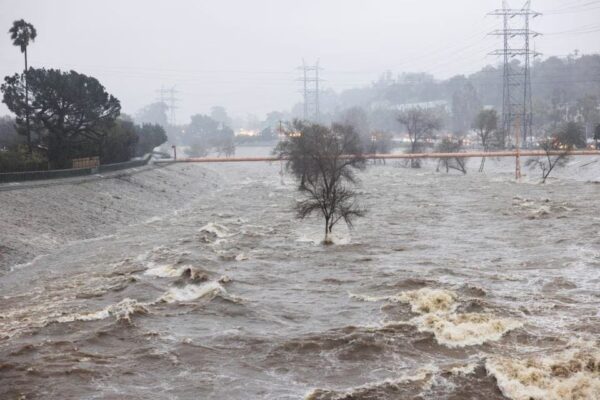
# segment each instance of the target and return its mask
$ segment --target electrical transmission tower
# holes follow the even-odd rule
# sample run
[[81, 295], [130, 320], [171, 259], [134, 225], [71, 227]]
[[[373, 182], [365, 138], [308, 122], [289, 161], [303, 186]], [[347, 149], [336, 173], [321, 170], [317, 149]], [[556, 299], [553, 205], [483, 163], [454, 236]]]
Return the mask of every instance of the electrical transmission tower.
[[311, 120], [317, 123], [320, 119], [320, 84], [321, 80], [319, 74], [321, 69], [319, 66], [319, 61], [317, 61], [315, 65], [307, 65], [303, 59], [303, 64], [299, 68], [302, 72], [302, 76], [299, 80], [303, 83], [302, 89], [304, 110], [303, 111], [303, 118], [307, 121]]
[[179, 93], [174, 86], [166, 90], [162, 85], [161, 89], [157, 91], [159, 94], [159, 98], [156, 100], [166, 105], [169, 111], [169, 125], [176, 125], [176, 109], [179, 107], [175, 104], [180, 101], [176, 96], [177, 93]]
[[[530, 20], [542, 14], [531, 10], [531, 0], [526, 1], [522, 9], [513, 9], [509, 7], [507, 0], [503, 0], [503, 8], [492, 11], [489, 15], [503, 17], [503, 29], [492, 31], [490, 35], [503, 37], [503, 48], [490, 53], [492, 55], [503, 56], [503, 104], [502, 117], [504, 136], [511, 141], [515, 133], [515, 121], [520, 121], [522, 145], [527, 146], [532, 136], [532, 125], [533, 121], [532, 112], [531, 67], [532, 58], [540, 55], [530, 48], [531, 39], [541, 34], [530, 29]], [[512, 64], [515, 59], [519, 63]]]

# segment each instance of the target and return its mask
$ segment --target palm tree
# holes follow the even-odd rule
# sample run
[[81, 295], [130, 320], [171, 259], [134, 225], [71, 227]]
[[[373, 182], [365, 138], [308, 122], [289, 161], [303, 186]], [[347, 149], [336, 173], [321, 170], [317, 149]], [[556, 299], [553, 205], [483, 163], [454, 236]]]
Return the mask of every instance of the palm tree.
[[24, 53], [25, 65], [24, 73], [25, 85], [26, 122], [26, 132], [28, 148], [30, 153], [32, 152], [31, 136], [29, 122], [29, 109], [28, 94], [27, 73], [28, 69], [27, 50], [29, 43], [34, 41], [37, 35], [36, 30], [32, 24], [26, 22], [26, 21], [22, 19], [13, 22], [13, 26], [10, 28], [9, 32], [13, 41], [13, 45], [20, 47], [21, 52]]

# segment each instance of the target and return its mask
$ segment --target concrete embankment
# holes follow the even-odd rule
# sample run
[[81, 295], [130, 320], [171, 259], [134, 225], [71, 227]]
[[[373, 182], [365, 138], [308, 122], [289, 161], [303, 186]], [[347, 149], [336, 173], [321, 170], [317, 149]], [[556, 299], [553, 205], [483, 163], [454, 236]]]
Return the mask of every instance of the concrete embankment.
[[184, 206], [197, 194], [210, 189], [216, 185], [217, 180], [214, 174], [197, 165], [170, 165], [158, 167], [143, 167], [103, 176], [34, 182], [20, 185], [0, 185], [0, 275], [17, 264], [25, 263], [40, 255], [50, 253], [72, 241], [93, 238], [111, 234], [123, 226], [139, 223], [155, 216], [163, 216]]

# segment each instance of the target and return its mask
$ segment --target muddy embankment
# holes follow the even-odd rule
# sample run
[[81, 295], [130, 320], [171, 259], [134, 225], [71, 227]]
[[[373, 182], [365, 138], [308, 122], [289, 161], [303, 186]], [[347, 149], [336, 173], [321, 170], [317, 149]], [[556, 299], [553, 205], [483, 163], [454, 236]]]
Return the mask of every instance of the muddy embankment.
[[20, 264], [26, 263], [38, 256], [50, 253], [73, 241], [91, 239], [112, 234], [121, 227], [146, 221], [153, 217], [167, 215], [186, 205], [194, 196], [214, 187], [217, 181], [216, 175], [197, 165], [171, 165], [137, 168], [101, 177], [56, 180], [14, 185], [0, 185], [0, 275]]

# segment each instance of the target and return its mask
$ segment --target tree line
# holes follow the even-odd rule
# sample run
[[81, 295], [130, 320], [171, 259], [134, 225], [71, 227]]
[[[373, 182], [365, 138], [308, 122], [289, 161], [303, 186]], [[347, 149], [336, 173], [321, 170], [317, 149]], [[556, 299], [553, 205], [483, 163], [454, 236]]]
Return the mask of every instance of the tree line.
[[[502, 65], [489, 65], [470, 75], [458, 75], [442, 81], [427, 73], [403, 73], [395, 75], [390, 70], [368, 85], [338, 92], [326, 90], [321, 93], [321, 122], [328, 123], [341, 120], [348, 110], [362, 110], [363, 118], [373, 131], [397, 132], [398, 127], [396, 121], [398, 111], [410, 106], [431, 107], [437, 105], [445, 108], [444, 127], [455, 136], [465, 135], [469, 130], [473, 121], [482, 108], [502, 109], [503, 77]], [[531, 69], [534, 135], [541, 137], [545, 136], [564, 122], [574, 121], [583, 125], [588, 138], [593, 137], [595, 128], [600, 122], [600, 80], [597, 75], [600, 68], [600, 55], [573, 55], [564, 58], [554, 57], [535, 61]], [[302, 116], [302, 104], [297, 104], [292, 111], [292, 118]], [[524, 67], [516, 60], [511, 63], [512, 72], [518, 73]]]
[[0, 89], [3, 101], [15, 116], [14, 120], [4, 118], [0, 127], [0, 167], [5, 172], [13, 170], [26, 170], [32, 167], [39, 169], [56, 169], [71, 168], [73, 158], [97, 156], [102, 164], [126, 161], [133, 157], [148, 153], [168, 139], [162, 126], [154, 124], [137, 125], [128, 117], [121, 114], [121, 105], [118, 99], [109, 93], [96, 78], [73, 71], [29, 67], [27, 61], [27, 49], [37, 36], [35, 28], [24, 20], [14, 22], [9, 32], [14, 45], [19, 47], [25, 58], [25, 69], [20, 73], [5, 77]]

